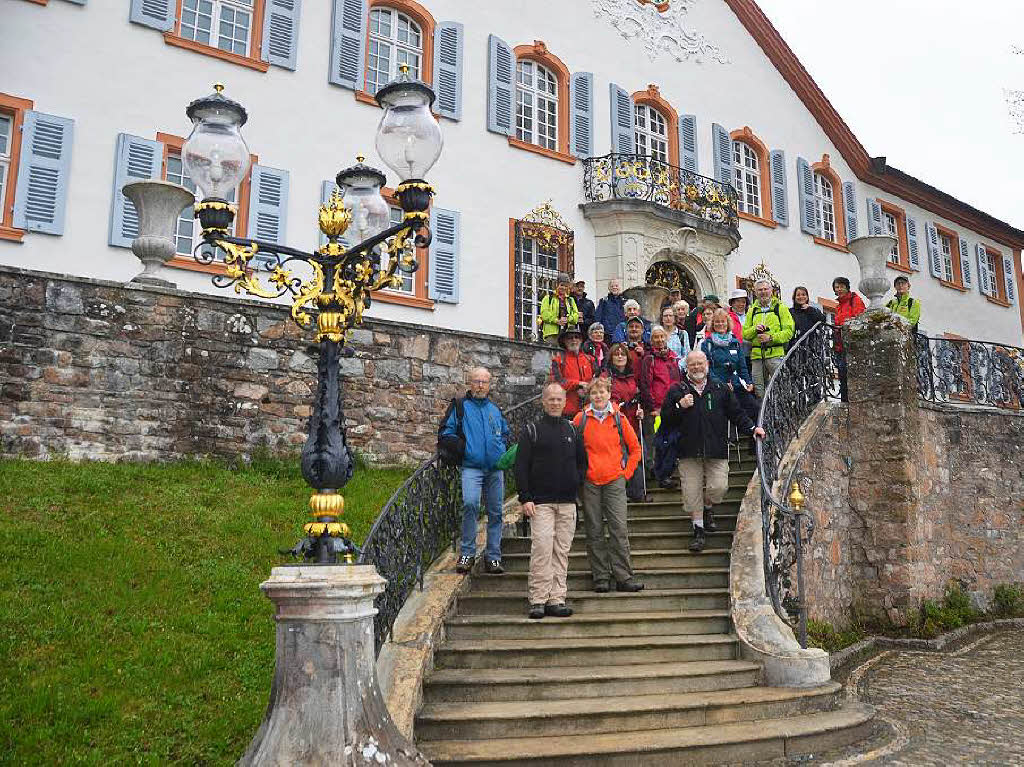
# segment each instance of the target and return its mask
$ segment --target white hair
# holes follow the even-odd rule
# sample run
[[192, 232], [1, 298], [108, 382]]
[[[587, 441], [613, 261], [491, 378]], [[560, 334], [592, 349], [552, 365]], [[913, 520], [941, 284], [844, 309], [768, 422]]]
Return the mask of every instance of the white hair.
[[629, 299], [624, 302], [623, 307], [624, 310], [632, 307], [636, 307], [639, 311], [640, 307], [639, 302], [634, 299]]
[[675, 310], [681, 307], [683, 307], [686, 312], [689, 312], [690, 306], [688, 302], [684, 300], [681, 300], [676, 302], [672, 305], [672, 309]]
[[771, 281], [765, 278], [761, 278], [754, 282], [752, 287], [756, 289], [757, 286], [763, 284], [767, 285], [771, 288], [773, 287]]
[[652, 336], [653, 333], [659, 331], [667, 335], [668, 331], [660, 324], [652, 325], [651, 332]]

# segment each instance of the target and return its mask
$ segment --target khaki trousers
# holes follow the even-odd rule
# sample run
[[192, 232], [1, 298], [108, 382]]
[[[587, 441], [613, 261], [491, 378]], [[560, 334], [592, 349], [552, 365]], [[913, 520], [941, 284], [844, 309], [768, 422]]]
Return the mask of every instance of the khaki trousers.
[[[624, 479], [620, 478], [608, 484], [599, 486], [586, 481], [583, 486], [584, 519], [586, 530], [588, 555], [594, 583], [609, 582], [612, 575], [617, 583], [625, 583], [633, 578], [627, 527], [627, 502]], [[607, 524], [609, 539], [605, 540], [604, 529]]]
[[751, 359], [752, 375], [756, 395], [760, 398], [764, 397], [765, 391], [770, 379], [781, 365], [783, 356], [760, 359]]
[[554, 504], [536, 504], [534, 514], [530, 519], [531, 527], [531, 554], [528, 581], [528, 598], [530, 604], [564, 604], [568, 587], [566, 585], [568, 557], [576, 527], [576, 507], [574, 503], [558, 503]]
[[683, 510], [694, 520], [702, 520], [704, 507], [721, 503], [728, 486], [729, 464], [728, 459], [684, 458], [679, 461], [679, 471]]

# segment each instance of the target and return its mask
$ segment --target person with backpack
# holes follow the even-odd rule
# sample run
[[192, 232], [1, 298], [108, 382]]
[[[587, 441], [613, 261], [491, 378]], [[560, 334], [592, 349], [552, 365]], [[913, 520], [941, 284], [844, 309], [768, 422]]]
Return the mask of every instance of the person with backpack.
[[[608, 378], [611, 384], [611, 401], [618, 406], [623, 416], [627, 418], [635, 433], [640, 434], [640, 422], [643, 412], [640, 406], [640, 396], [638, 380], [634, 371], [632, 359], [627, 346], [621, 343], [612, 345], [609, 351], [607, 366], [603, 374]], [[646, 500], [646, 491], [643, 473], [645, 469], [643, 461], [627, 482], [626, 489], [628, 501], [641, 502]]]
[[770, 281], [763, 279], [754, 283], [755, 301], [746, 314], [742, 331], [744, 340], [751, 342], [752, 375], [756, 393], [759, 398], [763, 397], [768, 383], [771, 377], [781, 365], [788, 343], [792, 338], [795, 328], [794, 320], [790, 312], [774, 294], [773, 287]]
[[[645, 465], [656, 463], [655, 417], [660, 409], [665, 395], [672, 384], [680, 379], [679, 359], [667, 346], [667, 334], [664, 328], [659, 325], [652, 329], [650, 347], [641, 360], [638, 382], [644, 416], [641, 422]], [[673, 487], [674, 477], [661, 477], [660, 481], [663, 489]]]
[[575, 428], [562, 417], [566, 393], [558, 384], [550, 383], [544, 387], [541, 400], [544, 413], [539, 419], [527, 425], [519, 440], [514, 468], [519, 499], [524, 516], [530, 519], [531, 543], [528, 582], [528, 618], [541, 619], [546, 616], [569, 617], [574, 611], [566, 605], [568, 557], [576, 527], [576, 496], [586, 471], [586, 455]]
[[566, 391], [566, 397], [564, 417], [571, 419], [580, 411], [585, 397], [586, 387], [598, 371], [598, 367], [593, 359], [581, 350], [582, 342], [582, 334], [579, 327], [574, 324], [565, 327], [559, 338], [559, 344], [564, 351], [553, 355], [550, 367], [549, 382], [557, 383]]
[[504, 482], [503, 472], [496, 465], [505, 452], [510, 429], [500, 409], [489, 397], [491, 375], [485, 368], [477, 367], [470, 372], [470, 389], [464, 397], [452, 401], [443, 420], [439, 435], [439, 457], [449, 456], [449, 462], [457, 461], [461, 467], [463, 510], [460, 553], [455, 570], [461, 574], [470, 572], [475, 562], [477, 528], [481, 499], [485, 500], [487, 512], [487, 528], [484, 569], [487, 574], [501, 575], [504, 571], [501, 565], [501, 537], [503, 520]]
[[[583, 443], [588, 465], [582, 492], [588, 552], [594, 591], [598, 593], [608, 593], [613, 576], [618, 592], [635, 592], [642, 590], [644, 585], [635, 579], [631, 565], [627, 526], [626, 480], [637, 470], [640, 459], [640, 445], [632, 426], [611, 401], [611, 383], [606, 376], [593, 379], [588, 388], [590, 402], [573, 421]], [[609, 533], [609, 540], [604, 539], [606, 526]]]
[[594, 320], [602, 324], [610, 341], [619, 323], [625, 321], [624, 303], [625, 299], [622, 293], [622, 283], [620, 278], [611, 278], [608, 283], [608, 295], [600, 299], [596, 308]]
[[702, 351], [696, 350], [688, 354], [686, 360], [686, 377], [668, 391], [661, 412], [661, 429], [678, 432], [677, 448], [679, 460], [678, 467], [681, 485], [683, 509], [692, 519], [693, 539], [689, 547], [694, 552], [702, 552], [706, 544], [706, 533], [717, 530], [712, 512], [713, 506], [722, 501], [728, 486], [729, 469], [728, 456], [728, 423], [733, 423], [741, 433], [763, 439], [766, 432], [751, 421], [725, 383], [709, 378], [708, 359]]
[[541, 300], [540, 304], [539, 317], [543, 341], [551, 346], [557, 344], [564, 328], [571, 325], [576, 325], [581, 321], [580, 313], [574, 299], [570, 294], [570, 278], [568, 274], [560, 273], [557, 278], [555, 294], [548, 293]]
[[840, 399], [843, 403], [848, 401], [848, 377], [847, 362], [842, 340], [842, 325], [865, 311], [866, 307], [861, 297], [855, 292], [851, 290], [851, 284], [848, 278], [841, 276], [833, 280], [832, 286], [838, 302], [834, 318], [834, 323], [837, 328], [834, 337], [835, 362], [838, 374], [840, 386]]
[[921, 312], [921, 306], [920, 301], [910, 296], [910, 279], [903, 275], [895, 277], [894, 284], [895, 296], [886, 305], [889, 310], [904, 317], [909, 323], [913, 333], [917, 333]]

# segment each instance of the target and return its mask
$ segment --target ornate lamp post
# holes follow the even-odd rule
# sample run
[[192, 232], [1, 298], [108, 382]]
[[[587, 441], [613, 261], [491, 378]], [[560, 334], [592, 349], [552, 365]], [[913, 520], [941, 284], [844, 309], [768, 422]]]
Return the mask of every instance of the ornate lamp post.
[[[185, 112], [195, 125], [181, 152], [187, 171], [204, 195], [194, 208], [202, 227], [203, 244], [214, 246], [224, 254], [225, 273], [213, 278], [218, 287], [234, 286], [235, 292], [268, 298], [291, 296], [291, 316], [302, 329], [313, 328], [319, 349], [318, 385], [301, 462], [304, 477], [314, 490], [309, 503], [315, 521], [305, 524], [306, 535], [291, 552], [320, 564], [337, 563], [340, 554], [349, 562], [356, 549], [349, 539], [349, 527], [339, 520], [345, 505], [339, 491], [352, 476], [353, 464], [345, 433], [338, 368], [348, 330], [361, 322], [374, 290], [401, 284], [397, 271], [411, 272], [418, 268], [414, 246], [425, 247], [430, 241], [428, 209], [433, 189], [423, 178], [436, 161], [443, 145], [440, 129], [430, 109], [435, 97], [430, 87], [411, 79], [405, 66], [400, 76], [376, 93], [384, 112], [377, 130], [376, 146], [384, 162], [403, 179], [395, 191], [403, 211], [403, 221], [389, 227], [388, 207], [379, 194], [385, 174], [361, 162], [338, 173], [337, 182], [345, 191], [344, 200], [337, 190], [319, 210], [319, 226], [328, 243], [311, 252], [229, 234], [236, 210], [227, 197], [249, 170], [249, 151], [239, 129], [248, 121], [244, 106], [224, 96], [220, 83], [213, 94], [193, 101]], [[214, 248], [196, 248], [195, 259], [208, 264], [215, 258]], [[362, 240], [349, 248], [340, 239], [351, 227]], [[252, 262], [258, 254], [260, 269]]]

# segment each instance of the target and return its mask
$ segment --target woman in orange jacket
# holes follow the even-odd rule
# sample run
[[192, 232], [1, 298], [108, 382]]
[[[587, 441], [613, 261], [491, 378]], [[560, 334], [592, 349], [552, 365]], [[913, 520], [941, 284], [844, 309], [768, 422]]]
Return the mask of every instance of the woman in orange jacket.
[[[642, 590], [644, 585], [634, 578], [630, 557], [627, 526], [626, 481], [637, 469], [640, 459], [640, 445], [635, 432], [629, 421], [611, 401], [611, 383], [605, 376], [593, 379], [588, 388], [590, 403], [573, 420], [581, 435], [588, 465], [582, 492], [588, 553], [595, 593], [609, 592], [613, 576], [618, 591], [635, 592]], [[610, 541], [606, 542], [604, 530], [607, 525]]]

